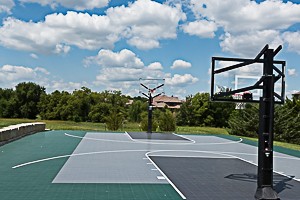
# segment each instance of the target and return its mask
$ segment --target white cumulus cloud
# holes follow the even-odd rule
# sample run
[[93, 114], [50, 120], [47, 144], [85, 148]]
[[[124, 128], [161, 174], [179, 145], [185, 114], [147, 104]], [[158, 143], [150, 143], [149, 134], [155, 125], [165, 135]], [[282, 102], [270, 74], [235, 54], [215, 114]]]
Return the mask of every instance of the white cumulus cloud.
[[182, 11], [180, 7], [171, 6], [153, 1], [149, 0], [138, 0], [126, 6], [112, 7], [106, 10], [106, 15], [99, 15], [69, 11], [65, 14], [57, 13], [46, 15], [44, 21], [35, 22], [31, 21], [28, 22], [9, 17], [3, 21], [3, 25], [0, 29], [0, 45], [9, 48], [28, 51], [35, 53], [67, 53], [70, 49], [72, 45], [82, 49], [94, 50], [103, 48], [112, 49], [117, 41], [124, 39], [131, 45], [141, 49], [149, 49], [159, 47], [160, 40], [167, 39], [175, 39], [177, 36], [177, 27], [179, 22], [186, 19], [185, 15]]
[[[87, 65], [91, 65], [93, 64], [99, 67], [99, 72], [96, 77], [93, 83], [97, 86], [105, 87], [105, 89], [116, 89], [124, 91], [125, 94], [137, 95], [136, 89], [139, 88], [139, 79], [165, 79], [165, 84], [169, 87], [169, 91], [177, 92], [181, 88], [197, 82], [198, 78], [195, 77], [190, 74], [183, 74], [185, 75], [175, 74], [173, 77], [172, 74], [166, 73], [162, 71], [164, 68], [160, 62], [155, 62], [145, 65], [143, 61], [133, 52], [127, 49], [124, 49], [118, 52], [114, 52], [111, 50], [103, 49], [98, 52], [97, 56], [92, 56], [85, 59], [84, 63]], [[175, 65], [183, 67], [184, 66], [186, 67], [190, 65], [188, 62], [181, 60], [176, 60]]]
[[11, 13], [11, 9], [15, 6], [15, 4], [13, 0], [0, 0], [0, 13], [3, 12], [9, 13], [9, 14]]
[[296, 76], [297, 74], [297, 73], [296, 69], [287, 69], [288, 75], [291, 76]]
[[280, 35], [280, 32], [275, 30], [266, 30], [264, 31], [249, 31], [248, 33], [238, 34], [238, 35], [227, 33], [221, 38], [220, 46], [221, 46], [223, 51], [231, 52], [232, 53], [242, 56], [253, 57], [257, 55], [263, 47], [267, 44], [269, 44], [270, 48], [276, 48], [280, 45], [284, 43]]
[[259, 3], [255, 1], [247, 0], [225, 0], [191, 0], [191, 4], [194, 14], [199, 17], [204, 17], [214, 21], [220, 26], [222, 26], [226, 32], [245, 32], [253, 30], [280, 29], [285, 29], [296, 23], [298, 23], [300, 19], [299, 11], [300, 9], [300, 5], [290, 2], [285, 3], [280, 0], [266, 0]]
[[289, 50], [291, 51], [298, 52], [296, 53], [300, 54], [300, 39], [299, 41], [300, 35], [300, 31], [296, 31], [298, 32], [285, 32], [283, 35], [283, 40], [287, 43], [288, 47]]
[[217, 30], [217, 26], [216, 23], [212, 21], [202, 20], [197, 20], [199, 21], [190, 22], [182, 26], [183, 31], [191, 35], [194, 35], [205, 38], [211, 38], [215, 37], [215, 33], [213, 33]]
[[40, 83], [42, 83], [42, 85], [48, 81], [47, 77], [50, 73], [45, 69], [41, 67], [32, 68], [23, 66], [7, 65], [3, 65], [0, 69], [0, 82], [3, 88], [12, 88], [18, 84], [18, 83], [26, 81], [30, 81]]
[[104, 7], [108, 5], [109, 1], [110, 0], [75, 0], [77, 1], [71, 0], [20, 0], [20, 2], [25, 3], [37, 3], [43, 6], [49, 5], [50, 6], [54, 9], [55, 8], [59, 5], [67, 8], [71, 8], [77, 10], [87, 10], [91, 9]]
[[163, 70], [163, 68], [162, 64], [158, 62], [153, 62], [155, 63], [151, 63], [148, 67], [149, 70]]
[[198, 78], [194, 77], [190, 74], [178, 75], [180, 74], [176, 74], [172, 77], [170, 77], [166, 78], [166, 85], [181, 87], [187, 86], [188, 84], [192, 84], [197, 82], [198, 80]]
[[47, 92], [52, 92], [56, 90], [61, 91], [73, 92], [73, 91], [77, 89], [77, 90], [84, 86], [87, 87], [90, 85], [86, 82], [73, 82], [71, 81], [67, 82], [63, 80], [52, 80], [52, 81], [45, 83], [44, 86], [47, 90]]
[[31, 57], [35, 59], [38, 59], [39, 58], [38, 55], [37, 55], [33, 53], [31, 53], [30, 56]]
[[[213, 23], [217, 27], [224, 30], [225, 34], [220, 38], [221, 40], [220, 44], [223, 51], [227, 51], [238, 55], [247, 56], [253, 56], [253, 52], [258, 52], [267, 43], [271, 44], [272, 47], [286, 42], [289, 46], [289, 50], [299, 52], [299, 43], [296, 39], [298, 33], [291, 33], [281, 34], [284, 32], [291, 26], [300, 22], [300, 5], [289, 1], [285, 2], [281, 0], [267, 0], [259, 2], [248, 0], [190, 0], [189, 5], [196, 19], [196, 22], [191, 22], [183, 26], [186, 33], [188, 29], [190, 33], [198, 36], [203, 37], [202, 33], [200, 32], [201, 28], [192, 28], [202, 25], [197, 22], [205, 20]], [[211, 32], [207, 31], [206, 34], [213, 36], [215, 26], [214, 28], [212, 25]], [[210, 30], [205, 28], [201, 30]]]
[[192, 64], [186, 61], [182, 60], [175, 60], [172, 65], [171, 68], [172, 69], [177, 69], [181, 68], [184, 69], [189, 68], [193, 65]]
[[102, 67], [111, 68], [123, 67], [126, 68], [140, 68], [144, 66], [144, 64], [141, 60], [141, 59], [136, 56], [136, 54], [131, 51], [127, 49], [124, 49], [119, 52], [114, 52], [110, 50], [104, 49], [103, 49], [99, 51], [97, 56], [93, 56], [86, 58], [85, 63], [89, 64], [94, 63]]
[[26, 68], [28, 67], [19, 66], [5, 65], [0, 68], [0, 79], [2, 82], [9, 81], [24, 80], [28, 80], [34, 78], [35, 74], [34, 70], [31, 68]]

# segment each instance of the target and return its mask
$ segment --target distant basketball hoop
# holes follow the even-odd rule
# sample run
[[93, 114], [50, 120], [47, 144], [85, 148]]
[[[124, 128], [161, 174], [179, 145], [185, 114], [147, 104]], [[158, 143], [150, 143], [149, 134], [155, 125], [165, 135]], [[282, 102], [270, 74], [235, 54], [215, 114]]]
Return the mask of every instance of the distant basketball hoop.
[[[152, 116], [153, 104], [152, 106], [153, 100], [154, 98], [164, 94], [163, 90], [159, 92], [157, 92], [161, 89], [163, 89], [165, 79], [144, 79], [140, 78], [140, 86], [145, 90], [147, 90], [147, 93], [141, 91], [141, 89], [140, 88], [140, 93], [144, 95], [144, 96], [148, 98], [148, 128], [147, 133], [152, 133]], [[164, 83], [161, 83], [162, 82]]]

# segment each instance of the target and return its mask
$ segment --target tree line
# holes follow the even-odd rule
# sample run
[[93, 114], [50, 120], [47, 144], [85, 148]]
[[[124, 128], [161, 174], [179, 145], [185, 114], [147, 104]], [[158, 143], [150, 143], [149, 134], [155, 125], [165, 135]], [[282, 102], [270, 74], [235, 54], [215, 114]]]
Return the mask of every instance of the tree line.
[[[117, 130], [123, 123], [130, 122], [140, 123], [142, 129], [147, 131], [147, 110], [148, 104], [146, 99], [142, 97], [132, 97], [124, 95], [119, 91], [111, 91], [95, 92], [85, 87], [72, 92], [60, 91], [57, 90], [49, 94], [45, 93], [45, 88], [29, 81], [18, 84], [14, 89], [4, 89], [0, 88], [0, 117], [5, 118], [25, 118], [34, 119], [38, 118], [48, 120], [67, 120], [79, 122], [89, 121], [93, 122], [106, 123], [109, 130]], [[208, 93], [198, 93], [194, 95], [187, 96], [180, 109], [176, 110], [170, 110], [167, 108], [153, 110], [153, 128], [162, 131], [175, 131], [177, 126], [206, 126], [227, 128], [230, 134], [254, 137], [257, 137], [257, 133], [259, 121], [259, 108], [257, 104], [247, 104], [245, 109], [235, 110], [235, 103], [229, 103], [211, 102]], [[300, 100], [292, 99], [287, 99], [285, 105], [276, 105], [275, 110], [275, 122], [274, 127], [275, 139], [292, 143], [300, 144]], [[129, 100], [133, 100], [133, 104], [128, 104]]]

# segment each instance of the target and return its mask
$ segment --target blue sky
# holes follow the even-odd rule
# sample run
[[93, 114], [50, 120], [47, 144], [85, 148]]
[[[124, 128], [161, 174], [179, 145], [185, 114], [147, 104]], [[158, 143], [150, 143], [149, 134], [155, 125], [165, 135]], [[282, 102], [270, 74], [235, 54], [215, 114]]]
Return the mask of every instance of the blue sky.
[[[139, 95], [139, 78], [160, 78], [165, 79], [165, 86], [164, 90], [166, 94], [182, 97], [199, 92], [208, 92], [210, 87], [210, 64], [212, 56], [219, 56], [253, 58], [267, 42], [273, 49], [282, 44], [284, 48], [275, 59], [287, 60], [286, 81], [286, 87], [287, 95], [300, 90], [300, 1], [289, 1], [271, 0], [261, 1], [239, 0], [170, 0], [164, 1], [138, 0], [134, 1], [116, 0], [11, 0], [0, 0], [0, 80], [1, 88], [12, 88], [20, 82], [27, 81], [32, 81], [45, 87], [49, 93], [55, 90], [73, 91], [84, 86], [96, 91], [111, 90], [121, 90], [123, 94], [135, 96]], [[254, 68], [249, 70], [241, 70], [238, 75], [253, 76]], [[222, 77], [229, 79], [230, 75]]]

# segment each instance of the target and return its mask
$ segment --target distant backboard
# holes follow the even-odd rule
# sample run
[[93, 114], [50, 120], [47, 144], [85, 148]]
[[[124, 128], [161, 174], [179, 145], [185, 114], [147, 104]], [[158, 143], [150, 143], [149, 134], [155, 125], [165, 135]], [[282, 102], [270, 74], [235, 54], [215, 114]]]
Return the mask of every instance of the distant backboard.
[[164, 85], [165, 79], [144, 79], [140, 78], [139, 80], [140, 82], [140, 86], [139, 93], [142, 94], [144, 94], [143, 93], [148, 95], [150, 92], [152, 97], [158, 94], [163, 94], [164, 92]]

